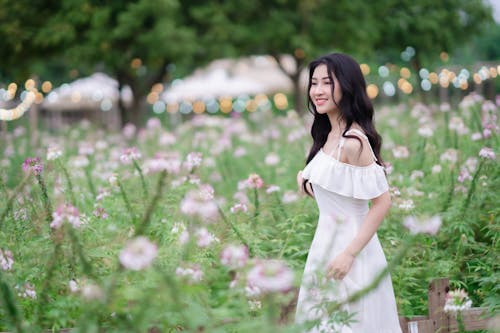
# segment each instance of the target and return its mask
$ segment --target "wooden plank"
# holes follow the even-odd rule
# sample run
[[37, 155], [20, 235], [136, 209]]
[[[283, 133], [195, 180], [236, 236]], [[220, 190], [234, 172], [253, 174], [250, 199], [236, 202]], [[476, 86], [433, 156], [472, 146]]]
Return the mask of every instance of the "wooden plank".
[[445, 298], [446, 294], [449, 290], [449, 278], [441, 278], [430, 281], [432, 282], [429, 285], [428, 298], [428, 302], [429, 318], [433, 323], [434, 331], [438, 331], [441, 333], [449, 332], [448, 330], [449, 324], [449, 320], [448, 315], [444, 312]]
[[399, 316], [399, 321], [402, 331], [402, 333], [408, 333], [408, 323], [411, 321], [415, 321], [426, 320], [429, 318], [426, 316], [413, 316], [411, 317]]
[[407, 331], [409, 333], [433, 333], [435, 332], [434, 327], [434, 321], [430, 319], [425, 320], [413, 321], [408, 322]]
[[[473, 308], [466, 310], [462, 311], [465, 327], [467, 331], [472, 331], [476, 330], [487, 329], [488, 321], [489, 323], [490, 318], [483, 318], [487, 313], [487, 308], [481, 308]], [[458, 332], [458, 324], [456, 319], [454, 315], [450, 313], [449, 318], [449, 332]]]

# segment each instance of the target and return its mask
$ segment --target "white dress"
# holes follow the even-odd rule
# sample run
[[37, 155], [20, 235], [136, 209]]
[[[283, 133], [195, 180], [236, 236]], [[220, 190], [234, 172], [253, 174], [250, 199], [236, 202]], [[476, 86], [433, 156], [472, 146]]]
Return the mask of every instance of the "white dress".
[[[326, 312], [326, 303], [334, 301], [342, 301], [354, 292], [370, 284], [378, 273], [388, 265], [376, 233], [356, 258], [348, 274], [341, 281], [325, 278], [327, 264], [346, 248], [358, 232], [369, 209], [368, 201], [388, 191], [388, 184], [382, 167], [374, 161], [371, 165], [362, 167], [343, 163], [339, 159], [344, 141], [343, 137], [337, 148], [337, 158], [327, 154], [321, 149], [303, 170], [302, 177], [309, 180], [313, 188], [315, 199], [319, 208], [319, 222], [308, 255], [299, 293], [296, 314], [296, 323], [303, 323], [310, 320], [319, 320], [319, 324], [307, 332], [374, 333], [401, 333], [394, 293], [390, 275], [386, 275], [377, 288], [354, 303], [349, 303], [342, 309], [353, 315], [354, 322], [344, 325], [333, 324]], [[362, 132], [352, 129], [350, 134], [362, 137], [370, 147], [368, 140]]]

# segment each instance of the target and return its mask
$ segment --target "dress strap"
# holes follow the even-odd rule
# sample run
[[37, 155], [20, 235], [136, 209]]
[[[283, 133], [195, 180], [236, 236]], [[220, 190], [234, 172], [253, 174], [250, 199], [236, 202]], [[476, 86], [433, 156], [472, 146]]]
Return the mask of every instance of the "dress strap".
[[375, 161], [377, 161], [376, 155], [375, 154], [372, 148], [368, 138], [364, 133], [359, 130], [355, 128], [349, 130], [344, 134], [348, 134], [350, 132], [354, 132], [366, 140], [368, 144], [368, 146]]
[[343, 138], [342, 136], [339, 141], [339, 143], [337, 149], [337, 153], [336, 160], [340, 161], [340, 157], [341, 151], [343, 147], [345, 140], [344, 136]]

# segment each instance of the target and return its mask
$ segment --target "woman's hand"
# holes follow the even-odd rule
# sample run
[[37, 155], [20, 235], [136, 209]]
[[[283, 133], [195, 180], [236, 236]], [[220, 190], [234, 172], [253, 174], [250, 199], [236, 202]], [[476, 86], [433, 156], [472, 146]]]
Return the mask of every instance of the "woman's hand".
[[336, 280], [342, 280], [350, 270], [352, 266], [353, 262], [355, 258], [353, 255], [343, 251], [338, 255], [328, 264], [327, 269], [327, 278], [331, 279], [332, 278]]
[[300, 170], [297, 174], [296, 178], [299, 191], [299, 192], [304, 193], [303, 184], [303, 180], [304, 180], [302, 176], [302, 170]]

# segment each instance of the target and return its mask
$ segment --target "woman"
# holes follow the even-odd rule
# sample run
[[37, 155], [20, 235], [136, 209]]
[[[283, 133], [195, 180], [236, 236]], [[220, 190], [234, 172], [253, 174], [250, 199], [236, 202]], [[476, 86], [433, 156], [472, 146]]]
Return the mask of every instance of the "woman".
[[[354, 302], [344, 302], [352, 294], [366, 286], [386, 267], [387, 263], [376, 233], [391, 204], [388, 186], [380, 156], [381, 138], [373, 125], [373, 107], [366, 93], [366, 84], [358, 63], [349, 56], [342, 54], [330, 54], [314, 61], [309, 65], [308, 106], [315, 118], [311, 130], [313, 142], [304, 170], [298, 173], [297, 178], [300, 189], [315, 198], [319, 208], [319, 221], [307, 259], [297, 305], [296, 321], [300, 323], [315, 319], [318, 323], [310, 332], [401, 333], [391, 279], [388, 274], [383, 278], [378, 287]], [[328, 305], [334, 302], [345, 303], [342, 308], [352, 316], [349, 323], [334, 323], [328, 314]]]

